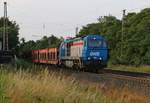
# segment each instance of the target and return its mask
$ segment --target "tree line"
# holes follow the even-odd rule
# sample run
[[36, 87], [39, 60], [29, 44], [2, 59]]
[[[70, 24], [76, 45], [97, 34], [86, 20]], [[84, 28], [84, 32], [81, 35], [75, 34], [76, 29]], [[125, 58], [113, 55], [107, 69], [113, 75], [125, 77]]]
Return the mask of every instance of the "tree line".
[[20, 56], [24, 58], [28, 58], [31, 54], [30, 54], [32, 50], [42, 49], [47, 48], [54, 48], [52, 47], [58, 48], [60, 44], [63, 40], [62, 36], [61, 38], [59, 38], [53, 35], [52, 35], [49, 37], [45, 36], [39, 40], [35, 41], [31, 40], [29, 41], [25, 41], [25, 40], [23, 37], [20, 41], [20, 43], [17, 49], [18, 53], [18, 56]]

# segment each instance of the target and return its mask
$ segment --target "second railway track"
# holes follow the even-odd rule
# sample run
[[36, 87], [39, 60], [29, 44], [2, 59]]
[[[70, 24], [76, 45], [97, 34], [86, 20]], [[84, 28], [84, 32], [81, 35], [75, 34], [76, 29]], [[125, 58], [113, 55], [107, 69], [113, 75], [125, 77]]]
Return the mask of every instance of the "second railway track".
[[104, 70], [100, 72], [99, 72], [101, 77], [99, 78], [101, 78], [101, 82], [106, 83], [107, 86], [114, 85], [115, 87], [122, 88], [126, 88], [141, 95], [145, 96], [149, 98], [150, 96], [150, 74], [148, 73], [131, 72], [127, 71], [123, 71], [115, 70], [108, 69]]
[[99, 73], [112, 74], [119, 75], [132, 77], [145, 78], [150, 79], [150, 73], [146, 73], [134, 72], [126, 71], [114, 70], [108, 69], [104, 69], [104, 70], [97, 72]]
[[149, 98], [150, 96], [150, 74], [146, 73], [142, 73], [128, 72], [112, 70], [104, 70], [100, 72], [96, 74], [97, 73], [93, 73], [83, 72], [80, 74], [74, 74], [77, 79], [78, 81], [78, 79], [83, 80], [88, 80], [88, 81], [102, 84], [107, 87], [110, 88], [115, 88], [113, 87], [123, 90], [124, 88], [134, 93], [136, 93], [141, 96], [143, 96], [147, 98]]

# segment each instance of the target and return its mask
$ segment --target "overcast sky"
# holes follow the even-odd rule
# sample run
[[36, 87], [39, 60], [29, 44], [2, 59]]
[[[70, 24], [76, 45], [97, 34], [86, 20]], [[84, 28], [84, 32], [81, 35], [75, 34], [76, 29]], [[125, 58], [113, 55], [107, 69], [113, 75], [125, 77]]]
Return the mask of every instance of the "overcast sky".
[[[20, 28], [20, 38], [23, 37], [27, 40], [35, 40], [40, 39], [40, 36], [45, 36], [43, 35], [45, 34], [49, 34], [47, 35], [53, 34], [59, 37], [61, 36], [66, 37], [76, 36], [75, 35], [75, 28], [78, 27], [80, 28], [86, 24], [96, 22], [98, 17], [101, 16], [108, 15], [110, 14], [119, 18], [121, 18], [123, 9], [127, 9], [127, 12], [132, 12], [136, 11], [137, 12], [142, 9], [148, 7], [150, 7], [150, 0], [1, 0], [0, 5], [0, 16], [3, 16], [3, 1], [7, 1], [8, 3], [8, 14], [10, 19], [15, 21], [19, 24]], [[35, 36], [35, 35], [39, 35], [39, 36]]]

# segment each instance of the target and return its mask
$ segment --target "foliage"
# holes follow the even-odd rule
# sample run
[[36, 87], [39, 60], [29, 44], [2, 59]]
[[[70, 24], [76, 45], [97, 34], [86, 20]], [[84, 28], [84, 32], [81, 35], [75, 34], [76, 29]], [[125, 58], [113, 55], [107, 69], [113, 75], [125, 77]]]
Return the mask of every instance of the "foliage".
[[48, 37], [44, 36], [41, 40], [37, 40], [36, 43], [36, 48], [39, 49], [40, 47], [40, 49], [44, 48], [55, 47], [59, 47], [59, 45], [61, 42], [61, 40], [53, 35], [50, 37]]
[[59, 47], [60, 44], [63, 39], [64, 38], [58, 38], [53, 35], [49, 37], [45, 36], [41, 39], [36, 41], [36, 42], [32, 40], [25, 42], [25, 39], [23, 38], [22, 37], [21, 42], [18, 49], [19, 52], [18, 55], [24, 58], [32, 57], [31, 56], [31, 54], [30, 54], [32, 50], [40, 49], [49, 48], [55, 47], [55, 48]]
[[79, 35], [76, 36], [81, 36], [89, 34], [100, 34], [107, 38], [108, 44], [110, 51], [110, 62], [113, 64], [120, 64], [135, 65], [146, 64], [150, 64], [150, 8], [147, 8], [138, 13], [130, 13], [127, 15], [126, 16], [124, 20], [125, 21], [124, 28], [123, 33], [124, 31], [124, 35], [122, 35], [122, 21], [113, 16], [107, 16], [101, 17], [99, 18], [97, 23], [88, 24], [88, 25], [83, 27], [80, 31]]

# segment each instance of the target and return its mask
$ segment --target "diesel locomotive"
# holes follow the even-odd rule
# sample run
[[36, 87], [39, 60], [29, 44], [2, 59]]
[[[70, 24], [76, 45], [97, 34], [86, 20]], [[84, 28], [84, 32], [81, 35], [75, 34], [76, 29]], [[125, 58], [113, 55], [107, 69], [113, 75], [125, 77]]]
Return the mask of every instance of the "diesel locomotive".
[[59, 48], [49, 48], [38, 50], [33, 50], [32, 53], [32, 61], [36, 63], [52, 64], [61, 66], [65, 66], [71, 68], [87, 69], [92, 71], [94, 70], [101, 69], [107, 66], [108, 56], [109, 53], [107, 44], [105, 38], [100, 35], [96, 35], [93, 34], [82, 37], [74, 38], [67, 39], [62, 42]]

